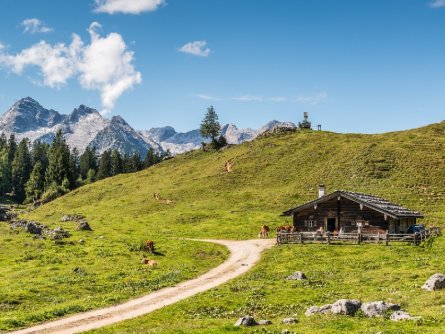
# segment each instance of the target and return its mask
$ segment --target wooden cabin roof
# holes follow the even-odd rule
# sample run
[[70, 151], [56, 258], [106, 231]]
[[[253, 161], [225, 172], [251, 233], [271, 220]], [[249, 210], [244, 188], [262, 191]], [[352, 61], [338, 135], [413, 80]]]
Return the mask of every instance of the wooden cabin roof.
[[400, 205], [392, 203], [382, 198], [373, 195], [348, 191], [338, 190], [334, 192], [312, 201], [288, 210], [282, 213], [283, 216], [289, 216], [296, 212], [297, 212], [315, 205], [329, 200], [339, 196], [363, 205], [369, 208], [387, 215], [395, 219], [408, 218], [412, 217], [419, 218], [423, 218], [423, 215], [419, 212], [408, 209]]

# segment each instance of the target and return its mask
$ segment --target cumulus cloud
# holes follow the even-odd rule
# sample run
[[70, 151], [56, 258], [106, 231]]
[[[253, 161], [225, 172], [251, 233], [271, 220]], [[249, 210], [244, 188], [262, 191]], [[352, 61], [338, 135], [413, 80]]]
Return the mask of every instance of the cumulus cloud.
[[204, 41], [195, 41], [187, 43], [178, 49], [180, 50], [178, 51], [196, 56], [207, 57], [209, 56], [211, 52], [210, 48], [206, 47], [208, 42]]
[[32, 18], [28, 19], [25, 19], [22, 23], [23, 28], [24, 26], [24, 33], [29, 33], [33, 34], [40, 33], [47, 33], [53, 31], [53, 29], [45, 25], [45, 23], [40, 20], [36, 18]]
[[113, 14], [117, 13], [132, 14], [139, 14], [143, 12], [148, 12], [157, 10], [161, 6], [166, 4], [166, 0], [95, 0], [96, 5], [95, 12]]
[[435, 0], [431, 2], [430, 2], [429, 6], [433, 8], [436, 8], [445, 7], [445, 0]]
[[296, 102], [306, 104], [314, 105], [318, 104], [322, 101], [328, 97], [327, 93], [323, 91], [312, 95], [300, 95], [293, 99]]
[[140, 72], [136, 71], [133, 64], [134, 56], [133, 52], [129, 51], [125, 42], [120, 34], [114, 32], [104, 37], [100, 33], [101, 25], [93, 21], [88, 30], [91, 39], [90, 44], [85, 44], [77, 34], [73, 34], [71, 44], [59, 43], [52, 45], [44, 40], [16, 54], [9, 54], [4, 47], [0, 49], [0, 64], [19, 75], [23, 73], [28, 67], [37, 67], [42, 78], [40, 84], [53, 88], [65, 86], [70, 78], [76, 77], [82, 88], [89, 90], [96, 90], [100, 92], [102, 104], [105, 112], [113, 109], [118, 98], [126, 91], [142, 81]]

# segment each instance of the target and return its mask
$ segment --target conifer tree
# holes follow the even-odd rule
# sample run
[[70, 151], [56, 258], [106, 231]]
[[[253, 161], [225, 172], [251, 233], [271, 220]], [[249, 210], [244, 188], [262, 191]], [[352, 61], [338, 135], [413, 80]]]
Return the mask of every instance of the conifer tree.
[[117, 149], [114, 149], [111, 156], [112, 164], [112, 175], [115, 175], [123, 173], [123, 162], [122, 157], [120, 153]]
[[31, 171], [32, 167], [31, 156], [29, 150], [29, 144], [28, 139], [23, 139], [18, 146], [15, 153], [11, 166], [12, 184], [12, 188], [15, 195], [18, 201], [21, 202], [25, 199], [26, 195], [25, 189], [25, 185], [29, 178]]
[[43, 164], [38, 160], [34, 165], [34, 166], [29, 179], [25, 186], [26, 194], [27, 199], [31, 200], [40, 198], [44, 191], [44, 171]]
[[207, 138], [211, 138], [212, 142], [216, 142], [216, 138], [220, 133], [221, 128], [219, 123], [218, 120], [218, 116], [215, 111], [213, 106], [211, 106], [207, 108], [207, 112], [201, 124], [200, 129], [200, 133], [202, 137]]
[[89, 170], [92, 169], [96, 174], [97, 168], [97, 157], [95, 148], [93, 148], [87, 147], [84, 152], [80, 157], [80, 174], [82, 179], [87, 179], [88, 177]]
[[100, 158], [97, 176], [97, 179], [103, 179], [112, 176], [112, 164], [111, 153], [109, 150], [105, 150], [102, 154]]
[[65, 186], [64, 187], [68, 186], [68, 189], [70, 189], [72, 185], [68, 182], [72, 178], [70, 170], [70, 150], [60, 129], [56, 134], [56, 136], [49, 150], [48, 158], [49, 162], [48, 167], [45, 174], [45, 188], [47, 189], [51, 187], [54, 188]]

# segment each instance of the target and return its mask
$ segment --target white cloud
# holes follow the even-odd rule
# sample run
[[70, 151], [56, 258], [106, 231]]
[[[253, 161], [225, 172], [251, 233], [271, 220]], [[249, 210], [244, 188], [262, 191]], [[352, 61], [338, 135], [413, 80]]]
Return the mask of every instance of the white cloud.
[[287, 102], [288, 100], [288, 98], [284, 96], [275, 96], [277, 97], [272, 97], [268, 98], [269, 101], [276, 102]]
[[95, 12], [113, 14], [117, 13], [132, 14], [139, 14], [143, 12], [148, 12], [157, 10], [161, 6], [166, 4], [166, 0], [95, 0], [96, 5]]
[[28, 19], [25, 19], [22, 23], [23, 28], [24, 26], [24, 33], [29, 33], [33, 34], [40, 33], [47, 33], [53, 31], [53, 29], [45, 25], [45, 23], [40, 20], [36, 18], [32, 18]]
[[127, 90], [142, 81], [141, 73], [136, 71], [133, 64], [134, 54], [127, 47], [121, 35], [117, 33], [111, 33], [103, 38], [99, 32], [101, 27], [99, 23], [93, 21], [88, 30], [91, 40], [90, 44], [85, 45], [77, 34], [73, 34], [71, 45], [60, 43], [52, 45], [43, 40], [16, 54], [9, 54], [0, 48], [0, 64], [17, 74], [22, 74], [26, 68], [34, 66], [38, 68], [43, 80], [40, 84], [53, 88], [64, 86], [72, 78], [76, 76], [82, 88], [89, 90], [96, 90], [100, 92], [103, 110], [110, 111], [114, 106], [118, 98]]
[[196, 56], [207, 57], [211, 52], [210, 48], [206, 47], [208, 42], [204, 41], [195, 41], [187, 43], [180, 48], [179, 47], [179, 51], [184, 53], [191, 54]]
[[296, 98], [292, 100], [299, 103], [314, 105], [315, 105], [326, 99], [328, 95], [327, 94], [326, 92], [320, 92], [313, 95], [300, 95], [296, 97]]
[[217, 101], [221, 100], [221, 98], [210, 95], [204, 94], [194, 94], [193, 96], [203, 100], [212, 100]]
[[445, 0], [432, 0], [434, 1], [430, 2], [429, 6], [433, 8], [436, 8], [445, 7]]
[[254, 101], [259, 102], [263, 100], [263, 97], [261, 96], [241, 95], [243, 96], [233, 97], [232, 96], [231, 100], [239, 101], [248, 102]]

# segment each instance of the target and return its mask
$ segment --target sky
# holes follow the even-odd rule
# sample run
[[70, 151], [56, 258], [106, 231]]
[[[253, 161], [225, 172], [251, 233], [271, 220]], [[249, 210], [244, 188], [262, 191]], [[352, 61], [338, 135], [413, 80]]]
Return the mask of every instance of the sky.
[[213, 105], [222, 124], [233, 123], [240, 127], [258, 128], [270, 120], [299, 122], [306, 111], [313, 125], [321, 124], [324, 131], [376, 133], [417, 127], [445, 120], [445, 0], [110, 0], [2, 0], [0, 6], [0, 113], [4, 112], [19, 98], [31, 96], [47, 108], [68, 114], [81, 103], [95, 108], [108, 117], [119, 114], [137, 130], [169, 125], [182, 132], [198, 128], [208, 106]]

